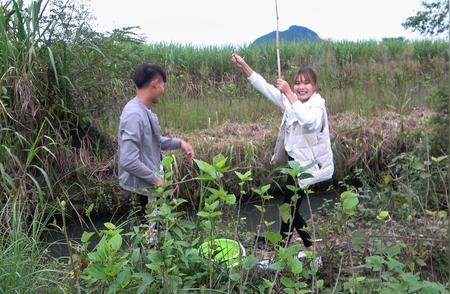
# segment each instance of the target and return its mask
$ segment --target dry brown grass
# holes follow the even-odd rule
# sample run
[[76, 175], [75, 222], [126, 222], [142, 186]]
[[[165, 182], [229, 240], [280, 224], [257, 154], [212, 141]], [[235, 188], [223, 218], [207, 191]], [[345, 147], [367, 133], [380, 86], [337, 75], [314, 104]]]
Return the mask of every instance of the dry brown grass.
[[[350, 172], [352, 168], [359, 167], [375, 174], [385, 169], [390, 159], [401, 151], [410, 149], [415, 141], [411, 138], [419, 128], [424, 128], [423, 122], [433, 114], [427, 108], [416, 108], [404, 116], [392, 111], [385, 111], [381, 113], [376, 113], [368, 118], [364, 117], [352, 112], [345, 112], [330, 116], [331, 135], [334, 152], [336, 171], [336, 179], [340, 179]], [[232, 160], [239, 166], [247, 166], [245, 152], [249, 142], [255, 146], [258, 165], [266, 170], [270, 170], [269, 160], [272, 153], [277, 132], [276, 124], [268, 121], [262, 121], [253, 123], [235, 123], [227, 122], [218, 127], [204, 130], [188, 136], [188, 139], [195, 147], [198, 158], [208, 161], [215, 155], [221, 153], [225, 155], [230, 154], [230, 148], [235, 149], [231, 154], [235, 156]], [[172, 135], [177, 135], [172, 131]]]
[[[351, 112], [345, 112], [330, 116], [331, 133], [335, 163], [335, 179], [339, 180], [349, 174], [353, 168], [357, 167], [376, 176], [386, 169], [389, 160], [403, 150], [411, 149], [414, 142], [413, 137], [418, 128], [424, 128], [424, 121], [433, 114], [425, 108], [417, 108], [402, 117], [397, 113], [390, 111], [375, 114], [367, 118]], [[194, 146], [197, 158], [211, 163], [213, 157], [220, 153], [228, 157], [233, 167], [239, 167], [245, 170], [251, 168], [254, 181], [253, 185], [266, 184], [271, 182], [273, 168], [269, 163], [272, 153], [277, 132], [277, 122], [267, 120], [249, 123], [242, 123], [226, 122], [218, 127], [202, 130], [195, 133], [184, 135], [172, 129], [162, 131], [164, 135], [181, 137], [186, 139]], [[117, 156], [101, 159], [94, 159], [92, 147], [84, 144], [77, 152], [66, 150], [67, 154], [57, 157], [65, 159], [59, 164], [67, 166], [63, 170], [69, 170], [79, 166], [83, 166], [82, 173], [91, 183], [112, 182], [116, 181]], [[163, 153], [168, 154], [174, 153], [177, 161], [177, 167], [175, 171], [176, 181], [183, 181], [198, 175], [187, 163], [181, 150]], [[192, 194], [199, 192], [192, 181], [177, 190], [181, 195]], [[236, 192], [238, 180], [233, 174], [227, 180], [227, 188], [231, 192]], [[108, 146], [109, 154], [116, 154], [117, 142], [111, 141], [112, 146]], [[118, 184], [116, 193], [121, 193]], [[403, 137], [400, 133], [403, 125]]]
[[[353, 268], [355, 274], [359, 275], [368, 270], [358, 266], [365, 263], [366, 256], [380, 255], [384, 255], [377, 251], [376, 240], [381, 241], [385, 244], [392, 246], [396, 244], [402, 244], [402, 251], [396, 258], [405, 265], [405, 271], [413, 271], [420, 272], [422, 278], [434, 281], [442, 281], [446, 274], [439, 271], [442, 266], [442, 258], [446, 256], [445, 247], [446, 239], [442, 232], [445, 231], [448, 225], [448, 220], [434, 216], [430, 217], [425, 215], [419, 218], [415, 218], [413, 222], [407, 224], [397, 221], [390, 217], [382, 223], [379, 223], [379, 227], [374, 227], [369, 221], [348, 221], [352, 223], [352, 231], [344, 232], [337, 232], [335, 228], [330, 227], [329, 216], [325, 216], [316, 218], [316, 226], [321, 227], [323, 232], [327, 232], [326, 236], [321, 236], [324, 240], [318, 243], [316, 247], [324, 262], [324, 272], [328, 274], [328, 281], [332, 282], [333, 278], [333, 274], [339, 271], [340, 258], [337, 252], [343, 253], [342, 268]], [[361, 234], [363, 242], [358, 246], [352, 243], [352, 235], [356, 232]]]
[[349, 112], [345, 112], [334, 115], [330, 117], [331, 134], [334, 152], [335, 162], [335, 178], [340, 179], [350, 172], [353, 168], [358, 167], [375, 176], [386, 169], [387, 165], [392, 158], [402, 151], [410, 150], [413, 146], [414, 142], [413, 135], [417, 132], [419, 128], [424, 128], [423, 122], [429, 118], [432, 113], [425, 108], [416, 108], [409, 113], [403, 116], [393, 111], [385, 111], [381, 113], [376, 113], [369, 118], [365, 118], [357, 114]]

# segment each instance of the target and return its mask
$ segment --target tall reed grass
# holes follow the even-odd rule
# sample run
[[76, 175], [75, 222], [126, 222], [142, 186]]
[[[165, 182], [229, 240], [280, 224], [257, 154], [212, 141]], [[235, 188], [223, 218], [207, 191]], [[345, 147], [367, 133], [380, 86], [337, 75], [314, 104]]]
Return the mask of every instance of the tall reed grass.
[[45, 211], [40, 207], [36, 208], [31, 216], [24, 206], [19, 202], [10, 201], [0, 211], [0, 219], [9, 218], [9, 223], [1, 225], [0, 236], [0, 293], [49, 293], [63, 291], [63, 280], [68, 277], [62, 270], [61, 265], [56, 262], [52, 262], [48, 257], [47, 246], [42, 240], [42, 235], [45, 231], [45, 226], [52, 214]]
[[[432, 85], [448, 78], [448, 52], [445, 40], [428, 40], [410, 41], [402, 39], [386, 39], [382, 41], [333, 41], [298, 43], [281, 43], [281, 56], [283, 77], [290, 82], [294, 74], [301, 65], [309, 65], [316, 69], [319, 79], [320, 93], [326, 99], [330, 114], [348, 111], [369, 115], [377, 110], [390, 109], [398, 109], [408, 100], [408, 108], [425, 104], [424, 98], [429, 92]], [[235, 51], [242, 55], [253, 68], [264, 76], [268, 82], [274, 83], [276, 78], [276, 49], [274, 44], [236, 48], [229, 46], [206, 48], [173, 44], [156, 44], [148, 45], [137, 43], [124, 42], [118, 45], [129, 56], [128, 62], [129, 68], [122, 68], [130, 78], [134, 66], [139, 62], [158, 63], [165, 67], [169, 76], [166, 92], [160, 105], [155, 106], [164, 127], [189, 131], [210, 126], [210, 122], [237, 121], [248, 122], [259, 118], [277, 116], [277, 111], [256, 92], [252, 88], [241, 73], [230, 63], [230, 54]], [[133, 94], [133, 86], [129, 78], [122, 81], [128, 90], [117, 94], [123, 96], [118, 100], [121, 107]], [[116, 109], [108, 113], [109, 117], [118, 115]], [[115, 122], [109, 129], [115, 130]]]

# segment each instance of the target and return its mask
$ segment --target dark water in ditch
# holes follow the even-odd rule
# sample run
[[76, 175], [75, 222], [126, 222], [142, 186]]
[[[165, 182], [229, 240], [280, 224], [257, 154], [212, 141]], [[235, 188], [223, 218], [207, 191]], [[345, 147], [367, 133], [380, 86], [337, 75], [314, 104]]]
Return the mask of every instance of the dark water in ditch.
[[[261, 212], [253, 205], [260, 205], [261, 203], [257, 201], [248, 201], [242, 205], [240, 214], [245, 224], [244, 229], [248, 232], [257, 232], [257, 227], [260, 222]], [[315, 213], [323, 213], [325, 209], [333, 207], [334, 202], [338, 201], [340, 195], [335, 191], [330, 191], [326, 192], [316, 192], [310, 196], [311, 210]], [[48, 249], [51, 256], [56, 257], [63, 257], [69, 255], [67, 245], [64, 237], [61, 232], [53, 231], [47, 236]], [[279, 218], [278, 206], [283, 203], [283, 196], [279, 195], [264, 205], [265, 211], [263, 220], [276, 223], [271, 226], [270, 230], [278, 231], [280, 223]], [[87, 218], [82, 225], [79, 220], [74, 219], [67, 224], [68, 237], [72, 242], [81, 243], [81, 237], [84, 231], [94, 231]], [[105, 229], [104, 223], [109, 222], [113, 223], [118, 227], [126, 221], [127, 215], [113, 215], [97, 216], [93, 218], [93, 222], [98, 230]], [[307, 220], [310, 216], [307, 199], [303, 199], [300, 209], [300, 214]], [[99, 240], [98, 236], [94, 235], [91, 240], [91, 247], [95, 246]], [[123, 228], [125, 232], [129, 231], [131, 226], [126, 224]]]

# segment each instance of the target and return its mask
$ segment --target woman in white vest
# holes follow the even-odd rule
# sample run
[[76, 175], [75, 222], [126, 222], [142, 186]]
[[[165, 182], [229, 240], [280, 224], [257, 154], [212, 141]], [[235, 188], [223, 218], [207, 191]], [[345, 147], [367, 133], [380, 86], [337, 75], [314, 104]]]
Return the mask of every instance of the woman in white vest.
[[[280, 153], [287, 154], [288, 160], [294, 160], [304, 166], [315, 164], [306, 171], [313, 177], [299, 180], [300, 187], [305, 188], [309, 186], [332, 178], [334, 170], [333, 160], [325, 101], [317, 92], [317, 79], [315, 71], [309, 67], [301, 68], [294, 76], [293, 91], [285, 80], [277, 79], [276, 87], [266, 82], [262, 76], [252, 70], [242, 57], [233, 53], [231, 58], [234, 64], [244, 72], [250, 82], [259, 92], [281, 108], [284, 112], [277, 144], [281, 146], [280, 151], [276, 148], [273, 160], [279, 161]], [[296, 202], [292, 224], [282, 222], [280, 232], [283, 238], [289, 242], [295, 227], [306, 248], [312, 249], [313, 243], [307, 229], [307, 224], [298, 211], [303, 197]], [[293, 194], [289, 189], [285, 196], [285, 203], [291, 204]], [[287, 185], [294, 185], [294, 180], [290, 176]], [[303, 189], [299, 195], [304, 196]]]

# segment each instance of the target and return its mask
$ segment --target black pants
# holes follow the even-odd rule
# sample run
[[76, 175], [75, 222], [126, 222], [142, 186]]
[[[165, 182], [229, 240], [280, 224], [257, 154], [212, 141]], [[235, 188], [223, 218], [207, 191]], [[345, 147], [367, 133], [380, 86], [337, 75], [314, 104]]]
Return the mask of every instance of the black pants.
[[[297, 202], [294, 208], [294, 214], [291, 207], [291, 216], [293, 212], [292, 227], [289, 222], [285, 222], [281, 219], [280, 233], [282, 236], [284, 241], [288, 240], [289, 243], [292, 235], [295, 228], [302, 240], [305, 247], [309, 247], [314, 243], [312, 243], [310, 234], [306, 231], [307, 227], [306, 222], [300, 214], [299, 211], [300, 206], [303, 199], [306, 196], [302, 189], [297, 192], [300, 197]], [[294, 196], [294, 192], [288, 189], [287, 188], [284, 197], [284, 203], [291, 204], [293, 203], [292, 197]], [[290, 175], [286, 185], [296, 185], [295, 181]]]
[[131, 209], [133, 214], [134, 214], [140, 218], [144, 218], [146, 211], [146, 206], [148, 202], [148, 196], [131, 192], [130, 193], [131, 201], [132, 205]]

